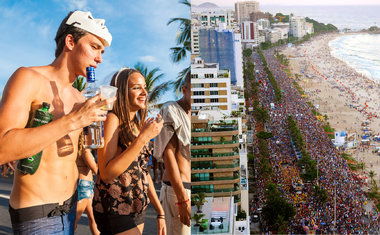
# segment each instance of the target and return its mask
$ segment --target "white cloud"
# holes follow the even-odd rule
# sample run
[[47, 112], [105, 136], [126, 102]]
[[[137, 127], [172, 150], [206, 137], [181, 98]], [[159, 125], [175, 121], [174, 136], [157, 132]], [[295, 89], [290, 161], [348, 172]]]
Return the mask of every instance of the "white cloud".
[[150, 55], [146, 55], [148, 56], [143, 56], [139, 57], [139, 61], [140, 60], [143, 62], [155, 62], [157, 61], [155, 57]]
[[87, 8], [87, 0], [68, 0], [67, 2], [71, 10], [72, 9], [83, 9]]

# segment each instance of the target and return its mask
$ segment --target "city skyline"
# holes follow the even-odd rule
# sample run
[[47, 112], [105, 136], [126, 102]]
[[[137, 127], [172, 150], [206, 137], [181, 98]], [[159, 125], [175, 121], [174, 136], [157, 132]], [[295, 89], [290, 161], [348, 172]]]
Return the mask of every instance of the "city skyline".
[[[286, 6], [295, 5], [346, 5], [380, 5], [380, 1], [378, 0], [364, 0], [360, 1], [354, 0], [320, 0], [316, 2], [317, 1], [311, 0], [301, 0], [303, 1], [295, 0], [290, 0], [286, 1], [280, 0], [257, 0], [260, 4], [261, 5], [282, 5]], [[213, 3], [221, 7], [234, 7], [234, 3], [240, 1], [246, 1], [244, 0], [191, 0], [191, 3], [197, 5], [207, 2]]]

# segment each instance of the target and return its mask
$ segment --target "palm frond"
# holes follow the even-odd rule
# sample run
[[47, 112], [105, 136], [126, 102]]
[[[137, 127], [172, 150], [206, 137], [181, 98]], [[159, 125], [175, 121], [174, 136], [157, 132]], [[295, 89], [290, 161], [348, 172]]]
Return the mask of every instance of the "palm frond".
[[187, 0], [180, 0], [179, 3], [183, 4], [189, 7], [191, 7], [191, 3]]
[[72, 85], [72, 86], [80, 91], [80, 92], [84, 90], [86, 86], [86, 81], [85, 77], [81, 76], [78, 76]]
[[172, 85], [176, 93], [176, 96], [179, 97], [181, 93], [181, 89], [186, 76], [187, 76], [188, 72], [189, 74], [191, 70], [191, 67], [189, 66], [187, 67], [178, 73], [177, 80], [171, 82]]
[[150, 92], [148, 96], [148, 99], [149, 103], [156, 104], [161, 97], [170, 89], [172, 85], [172, 81], [168, 81], [160, 84], [159, 85], [154, 87]]
[[[187, 57], [187, 53], [190, 53], [191, 49], [191, 20], [187, 18], [176, 17], [178, 18], [172, 18], [168, 21], [167, 26], [175, 22], [179, 22], [179, 30], [176, 39], [176, 46], [171, 48], [170, 49], [171, 53], [170, 54], [173, 63], [179, 63]], [[180, 93], [184, 78], [185, 78], [186, 74], [190, 72], [190, 66], [180, 72], [177, 77], [177, 80], [171, 83], [176, 91], [176, 96], [178, 97]], [[191, 8], [191, 4], [189, 0], [179, 0], [179, 3], [183, 4]]]

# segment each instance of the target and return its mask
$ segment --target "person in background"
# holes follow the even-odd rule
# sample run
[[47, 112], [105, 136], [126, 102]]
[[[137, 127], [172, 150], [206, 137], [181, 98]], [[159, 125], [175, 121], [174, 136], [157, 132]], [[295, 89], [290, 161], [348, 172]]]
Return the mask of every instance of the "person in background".
[[145, 211], [150, 201], [157, 212], [157, 219], [158, 235], [166, 234], [165, 216], [164, 211], [160, 203], [150, 175], [147, 169], [147, 165], [151, 151], [149, 148], [149, 141], [156, 136], [161, 130], [163, 123], [159, 115], [155, 118], [147, 118], [147, 95], [145, 79], [141, 73], [134, 69], [125, 68], [114, 74], [110, 85], [118, 88], [116, 95], [117, 99], [104, 124], [104, 148], [98, 151], [98, 159], [99, 173], [97, 174], [93, 204], [95, 219], [101, 234], [142, 234], [144, 226], [145, 216]]
[[78, 189], [78, 196], [77, 211], [75, 225], [75, 230], [83, 212], [86, 211], [87, 216], [91, 233], [95, 235], [99, 235], [100, 233], [97, 228], [93, 212], [92, 203], [93, 196], [94, 192], [93, 174], [97, 175], [98, 167], [91, 149], [83, 148], [83, 132], [82, 132], [79, 143], [78, 152], [78, 157], [76, 161], [78, 169], [79, 174]]
[[191, 175], [190, 148], [191, 135], [190, 126], [191, 104], [191, 86], [190, 73], [188, 73], [184, 81], [182, 88], [183, 97], [177, 101], [171, 101], [164, 104], [161, 109], [160, 113], [164, 121], [164, 126], [159, 135], [155, 138], [154, 147], [154, 156], [159, 161], [163, 159], [165, 167], [165, 172], [163, 178], [163, 182], [160, 194], [160, 200], [165, 211], [167, 228], [168, 228], [168, 235], [189, 235], [191, 232], [190, 228], [191, 208], [190, 204], [191, 188]]

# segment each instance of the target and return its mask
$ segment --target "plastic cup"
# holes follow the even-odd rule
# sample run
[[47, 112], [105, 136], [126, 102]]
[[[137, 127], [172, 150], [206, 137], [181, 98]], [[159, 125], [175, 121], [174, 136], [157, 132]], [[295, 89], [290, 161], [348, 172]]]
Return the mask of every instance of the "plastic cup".
[[[106, 99], [111, 98], [116, 96], [116, 93], [118, 88], [113, 86], [105, 85], [100, 85], [100, 89], [101, 99]], [[113, 104], [113, 103], [106, 105], [103, 107], [101, 107], [105, 110], [112, 110]]]

